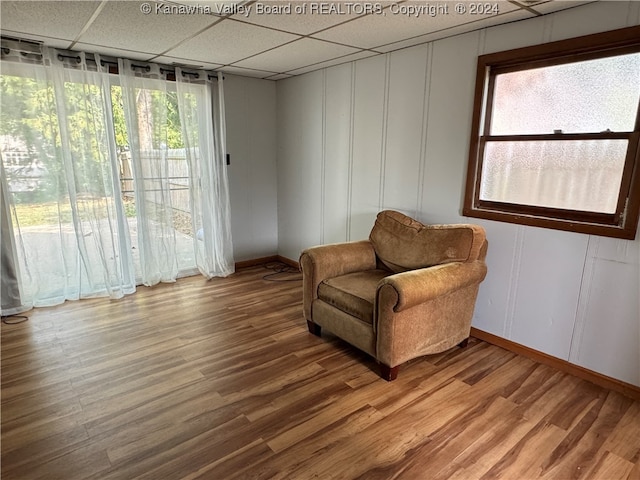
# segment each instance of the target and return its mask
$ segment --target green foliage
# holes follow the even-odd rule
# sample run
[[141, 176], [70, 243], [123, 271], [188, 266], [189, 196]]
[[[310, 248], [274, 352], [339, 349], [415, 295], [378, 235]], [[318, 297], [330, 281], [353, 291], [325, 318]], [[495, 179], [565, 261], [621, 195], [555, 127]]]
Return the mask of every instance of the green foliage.
[[131, 218], [136, 217], [137, 211], [136, 212], [135, 200], [132, 199], [128, 197], [123, 198], [124, 204], [124, 208], [125, 216], [129, 218]]
[[0, 80], [0, 134], [13, 136], [22, 139], [28, 147], [41, 151], [55, 146], [57, 139], [59, 144], [59, 139], [52, 128], [52, 122], [58, 121], [55, 113], [50, 114], [53, 98], [53, 93], [50, 87], [46, 87], [29, 78], [1, 75]]
[[[184, 143], [182, 137], [181, 125], [178, 107], [178, 103], [177, 94], [174, 92], [168, 92], [165, 98], [167, 108], [166, 131], [167, 147], [171, 149], [184, 148]], [[162, 108], [160, 103], [160, 108]]]
[[128, 146], [128, 137], [126, 125], [121, 87], [117, 86], [112, 86], [111, 91], [111, 95], [113, 118], [115, 133], [116, 144], [120, 150], [121, 150]]
[[[74, 171], [75, 191], [79, 194], [85, 194], [100, 197], [113, 193], [111, 167], [107, 130], [105, 108], [111, 108], [116, 145], [119, 150], [127, 149], [129, 143], [121, 87], [113, 85], [110, 92], [111, 98], [103, 98], [103, 91], [99, 85], [84, 83], [66, 82], [57, 103], [52, 87], [28, 77], [0, 75], [0, 134], [12, 138], [14, 143], [25, 146], [30, 156], [21, 169], [6, 170], [10, 181], [19, 181], [34, 164], [47, 175], [40, 177], [37, 189], [14, 194], [16, 201], [24, 203], [55, 202], [69, 194], [64, 166], [66, 157], [70, 159]], [[140, 118], [138, 128], [150, 133], [146, 148], [160, 149], [164, 147], [172, 149], [184, 147], [176, 92], [160, 90], [138, 90], [137, 108]], [[63, 148], [59, 128], [67, 132], [68, 138]], [[195, 97], [187, 101], [195, 108]], [[65, 121], [64, 125], [60, 125], [59, 120]]]
[[175, 92], [161, 90], [143, 89], [138, 89], [136, 93], [136, 106], [139, 117], [139, 126], [141, 149], [184, 148], [182, 136], [177, 96]]
[[31, 204], [16, 204], [15, 209], [15, 216], [18, 220], [19, 224], [21, 228], [40, 225], [55, 225], [59, 223], [70, 223], [72, 220], [71, 208], [68, 202], [64, 203], [40, 203], [35, 205]]
[[61, 166], [57, 160], [60, 144], [60, 138], [57, 131], [57, 116], [53, 107], [54, 103], [52, 88], [30, 78], [2, 75], [0, 79], [0, 134], [12, 138], [16, 143], [24, 146], [28, 155], [28, 161], [23, 164], [20, 169], [7, 170], [8, 179], [25, 179], [24, 175], [28, 174], [33, 165], [47, 172], [47, 177], [43, 179], [36, 191], [21, 193], [17, 200], [30, 202], [49, 201], [55, 199], [60, 187], [64, 182]]

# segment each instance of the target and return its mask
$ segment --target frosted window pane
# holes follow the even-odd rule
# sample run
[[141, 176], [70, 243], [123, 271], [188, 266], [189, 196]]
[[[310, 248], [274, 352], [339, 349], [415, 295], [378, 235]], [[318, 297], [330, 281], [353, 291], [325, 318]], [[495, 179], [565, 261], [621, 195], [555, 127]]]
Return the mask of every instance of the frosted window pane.
[[496, 76], [493, 103], [491, 135], [536, 134], [550, 134], [560, 129], [565, 133], [595, 133], [609, 130], [619, 132], [633, 130], [640, 96], [640, 53], [501, 74]]
[[487, 142], [483, 161], [480, 196], [481, 200], [545, 207], [614, 214], [616, 210], [621, 181], [628, 144], [628, 140], [592, 140], [586, 141]]

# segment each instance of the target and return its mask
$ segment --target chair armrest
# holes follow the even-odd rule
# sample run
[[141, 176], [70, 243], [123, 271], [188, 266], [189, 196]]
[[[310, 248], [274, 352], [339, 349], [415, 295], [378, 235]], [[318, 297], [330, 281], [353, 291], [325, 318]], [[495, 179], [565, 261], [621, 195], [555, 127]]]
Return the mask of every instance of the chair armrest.
[[404, 272], [386, 277], [380, 283], [378, 289], [378, 297], [386, 286], [392, 287], [395, 291], [396, 303], [393, 307], [393, 311], [400, 312], [435, 298], [461, 289], [473, 284], [479, 284], [485, 278], [487, 271], [486, 265], [482, 260], [468, 263], [457, 262]]
[[376, 256], [372, 244], [367, 240], [341, 243], [325, 245], [309, 248], [303, 251], [298, 262], [303, 273], [303, 305], [305, 318], [311, 322], [311, 303], [317, 296], [318, 285], [326, 279], [353, 272], [376, 269]]
[[376, 358], [389, 367], [400, 365], [410, 359], [429, 354], [442, 352], [456, 345], [468, 337], [479, 286], [480, 282], [485, 278], [487, 270], [485, 263], [481, 260], [471, 262], [457, 262], [401, 273], [384, 278], [378, 285], [376, 302], [377, 306], [374, 315], [374, 330], [376, 334]]

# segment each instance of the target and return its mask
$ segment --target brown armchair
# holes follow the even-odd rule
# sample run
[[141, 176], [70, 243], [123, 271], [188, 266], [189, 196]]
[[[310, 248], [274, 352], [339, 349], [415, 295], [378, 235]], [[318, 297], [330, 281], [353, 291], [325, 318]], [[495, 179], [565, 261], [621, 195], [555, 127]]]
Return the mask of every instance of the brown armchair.
[[487, 245], [484, 229], [476, 225], [425, 225], [401, 213], [388, 210], [379, 213], [368, 240], [319, 246], [303, 250], [299, 262], [303, 273], [303, 308], [309, 331], [320, 337], [322, 327], [377, 359], [381, 366], [381, 376], [387, 380], [394, 380], [402, 363], [420, 356], [442, 352], [457, 345], [466, 346], [478, 290], [487, 272], [485, 261]]

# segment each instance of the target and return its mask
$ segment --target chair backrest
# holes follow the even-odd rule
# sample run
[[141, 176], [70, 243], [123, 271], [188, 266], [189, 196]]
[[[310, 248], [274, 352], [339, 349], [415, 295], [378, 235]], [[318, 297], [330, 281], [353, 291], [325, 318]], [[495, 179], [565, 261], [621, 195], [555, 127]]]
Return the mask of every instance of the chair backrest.
[[378, 214], [369, 238], [381, 263], [392, 272], [396, 273], [428, 267], [435, 265], [454, 262], [467, 262], [483, 259], [486, 252], [486, 237], [484, 229], [480, 225], [464, 224], [434, 225], [425, 225], [397, 211], [385, 210]]

